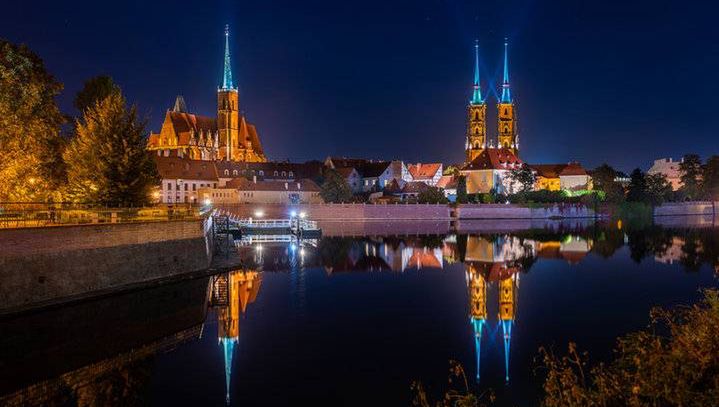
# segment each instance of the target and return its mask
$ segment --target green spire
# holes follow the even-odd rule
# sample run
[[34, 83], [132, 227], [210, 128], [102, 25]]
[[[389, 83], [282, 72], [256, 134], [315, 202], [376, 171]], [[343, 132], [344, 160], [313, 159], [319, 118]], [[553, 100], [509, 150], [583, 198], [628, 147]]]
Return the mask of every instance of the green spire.
[[222, 89], [225, 90], [235, 89], [233, 86], [232, 78], [231, 63], [229, 47], [229, 25], [225, 25], [225, 44], [224, 63], [223, 82]]
[[478, 39], [475, 42], [475, 64], [474, 77], [473, 90], [473, 94], [471, 102], [473, 104], [479, 104], [483, 103], [480, 87], [479, 66]]

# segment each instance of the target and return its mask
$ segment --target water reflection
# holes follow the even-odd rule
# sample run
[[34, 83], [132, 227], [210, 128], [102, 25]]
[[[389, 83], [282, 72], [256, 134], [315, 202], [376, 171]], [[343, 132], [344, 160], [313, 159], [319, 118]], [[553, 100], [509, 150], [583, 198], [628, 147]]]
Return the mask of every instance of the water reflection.
[[[406, 345], [405, 326], [394, 336], [383, 337], [383, 345], [421, 346], [428, 360], [433, 354], [445, 361], [455, 353], [469, 352], [475, 365], [476, 382], [493, 379], [515, 383], [527, 367], [512, 361], [526, 337], [537, 333], [536, 313], [526, 300], [527, 294], [538, 295], [530, 271], [541, 263], [583, 270], [583, 263], [619, 257], [627, 263], [670, 264], [692, 273], [707, 265], [719, 272], [719, 236], [714, 228], [683, 229], [654, 226], [640, 229], [591, 226], [579, 228], [540, 229], [502, 233], [460, 234], [406, 236], [325, 237], [318, 240], [297, 240], [291, 237], [256, 236], [236, 243], [237, 249], [248, 268], [201, 279], [173, 283], [0, 320], [0, 405], [127, 405], [146, 400], [152, 387], [151, 378], [161, 356], [196, 352], [199, 361], [218, 357], [222, 365], [211, 364], [214, 382], [197, 386], [213, 390], [197, 397], [213, 400], [224, 391], [223, 403], [231, 403], [238, 395], [238, 372], [246, 368], [237, 355], [256, 353], [260, 350], [240, 347], [240, 337], [261, 329], [257, 321], [269, 318], [268, 313], [294, 323], [284, 327], [299, 330], [321, 329], [333, 319], [350, 319], [360, 308], [363, 320], [349, 327], [339, 324], [339, 328], [374, 331], [374, 322], [389, 332], [399, 316], [413, 322], [457, 313], [462, 318], [454, 338], [463, 337], [462, 350], [441, 353], [452, 345], [429, 350], [421, 338], [415, 337], [416, 345]], [[394, 297], [384, 304], [395, 306], [409, 304], [401, 310], [366, 307], [364, 302], [345, 305], [348, 286], [383, 274], [391, 277], [396, 291], [382, 294]], [[434, 302], [435, 315], [420, 307], [425, 299], [407, 296], [435, 290], [416, 291], [428, 284], [438, 284], [460, 302]], [[268, 291], [290, 296], [289, 308], [280, 302], [281, 296], [269, 296]], [[314, 308], [308, 305], [307, 294], [323, 297]], [[261, 378], [283, 388], [282, 376]], [[212, 340], [211, 351], [192, 345]], [[412, 369], [402, 380], [416, 379], [416, 364]], [[407, 382], [396, 384], [398, 394], [406, 392]], [[317, 355], [302, 355], [303, 348], [291, 348], [307, 360]], [[503, 361], [495, 370], [487, 361]], [[345, 286], [325, 284], [340, 279]], [[341, 291], [335, 296], [326, 292], [333, 289]], [[640, 310], [643, 323], [647, 309]], [[254, 318], [256, 324], [246, 324], [246, 320]], [[396, 312], [391, 321], [388, 312]], [[453, 308], [440, 308], [452, 303]], [[381, 354], [376, 364], [383, 363]]]
[[211, 294], [209, 307], [216, 311], [218, 323], [217, 335], [219, 343], [223, 348], [226, 394], [226, 402], [230, 404], [230, 390], [232, 363], [235, 347], [239, 341], [240, 331], [240, 317], [246, 313], [248, 304], [252, 303], [256, 300], [262, 280], [261, 274], [256, 271], [234, 271], [229, 273], [218, 275], [211, 278]]

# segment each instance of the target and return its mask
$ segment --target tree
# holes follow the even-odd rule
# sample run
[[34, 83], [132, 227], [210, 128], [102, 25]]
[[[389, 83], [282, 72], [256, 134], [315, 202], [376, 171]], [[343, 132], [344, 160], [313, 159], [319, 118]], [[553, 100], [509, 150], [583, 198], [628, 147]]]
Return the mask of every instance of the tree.
[[349, 202], [354, 198], [350, 187], [345, 178], [340, 175], [336, 170], [328, 169], [325, 175], [325, 179], [321, 186], [321, 190], [320, 194], [325, 201], [335, 203]]
[[136, 106], [127, 108], [125, 99], [120, 92], [115, 92], [85, 110], [81, 119], [76, 122], [76, 135], [69, 145], [64, 155], [68, 170], [67, 196], [74, 201], [99, 203], [107, 205], [126, 206], [135, 206], [149, 203], [151, 190], [158, 180], [154, 159], [145, 151], [144, 122], [138, 120]]
[[719, 200], [719, 156], [713, 154], [707, 161], [703, 168], [702, 175], [702, 187], [704, 195], [710, 199], [715, 201]]
[[646, 174], [645, 178], [646, 188], [646, 193], [648, 202], [654, 205], [659, 205], [668, 199], [672, 195], [673, 191], [671, 185], [664, 174], [657, 173], [655, 174]]
[[0, 201], [37, 201], [51, 198], [58, 186], [63, 182], [64, 176], [61, 153], [65, 143], [60, 134], [60, 127], [65, 121], [56, 104], [55, 99], [64, 86], [47, 72], [42, 60], [24, 45], [16, 45], [0, 39], [0, 180]]
[[429, 186], [418, 193], [417, 199], [417, 203], [426, 204], [441, 204], [449, 202], [441, 189], [434, 187]]
[[75, 107], [81, 114], [90, 107], [103, 100], [114, 93], [120, 93], [120, 89], [109, 76], [102, 75], [91, 78], [85, 82], [83, 87], [76, 95], [73, 102]]
[[511, 183], [513, 190], [513, 186], [518, 184], [520, 187], [520, 192], [528, 192], [534, 190], [535, 180], [535, 174], [528, 165], [523, 165], [519, 168], [512, 169], [507, 176]]
[[647, 190], [647, 186], [646, 182], [645, 175], [639, 168], [635, 168], [632, 172], [630, 176], [630, 182], [627, 193], [626, 200], [632, 202], [648, 202]]
[[605, 163], [595, 169], [592, 174], [592, 179], [595, 190], [603, 192], [605, 196], [606, 201], [614, 203], [621, 203], [624, 199], [624, 190], [621, 184], [616, 181], [617, 171], [609, 165]]
[[700, 178], [702, 170], [701, 159], [697, 154], [686, 154], [683, 158], [682, 162], [679, 165], [681, 176], [680, 178], [682, 183], [680, 190], [685, 199], [694, 200], [699, 199], [699, 195], [701, 195], [700, 184]]
[[468, 202], [467, 189], [466, 180], [466, 176], [460, 175], [457, 179], [457, 192], [456, 203], [463, 204]]

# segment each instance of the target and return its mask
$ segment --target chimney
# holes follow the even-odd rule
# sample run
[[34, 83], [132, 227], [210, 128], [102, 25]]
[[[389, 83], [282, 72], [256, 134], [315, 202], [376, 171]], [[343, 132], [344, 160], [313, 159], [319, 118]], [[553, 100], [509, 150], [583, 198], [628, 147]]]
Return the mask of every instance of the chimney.
[[301, 185], [298, 181], [297, 185], [297, 189], [300, 190], [301, 189]]
[[284, 184], [286, 191], [288, 188], [288, 184], [286, 181]]
[[255, 175], [253, 175], [253, 183], [255, 183], [256, 185], [257, 181], [257, 176]]

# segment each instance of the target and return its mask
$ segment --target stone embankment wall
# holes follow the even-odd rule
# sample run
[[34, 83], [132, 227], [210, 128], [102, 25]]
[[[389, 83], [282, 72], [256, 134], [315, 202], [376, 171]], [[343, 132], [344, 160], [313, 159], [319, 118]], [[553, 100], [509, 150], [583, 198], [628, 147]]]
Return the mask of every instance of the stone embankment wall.
[[383, 205], [361, 204], [309, 204], [297, 205], [267, 204], [222, 204], [217, 207], [240, 217], [255, 217], [256, 212], [261, 211], [265, 219], [287, 218], [292, 211], [306, 213], [309, 219], [321, 221], [378, 220], [445, 220], [454, 218], [465, 219], [537, 219], [560, 218], [585, 218], [594, 217], [594, 211], [581, 205], [554, 205], [532, 208], [518, 205], [488, 204], [460, 205], [455, 209], [448, 205], [432, 204], [393, 204]]
[[88, 297], [94, 294], [206, 269], [211, 262], [211, 246], [205, 236], [205, 226], [202, 221], [187, 221], [103, 225], [92, 225], [0, 230], [0, 313], [5, 313], [79, 297]]
[[458, 205], [456, 210], [458, 219], [539, 219], [562, 218], [593, 218], [595, 215], [593, 210], [582, 205], [561, 204], [533, 207], [509, 204], [469, 204], [467, 205]]
[[654, 208], [654, 216], [675, 216], [698, 215], [713, 216], [715, 208], [719, 208], [719, 202], [704, 201], [700, 202], [665, 203]]
[[306, 212], [308, 219], [322, 221], [322, 220], [337, 221], [374, 219], [385, 220], [446, 219], [450, 219], [450, 210], [448, 205], [420, 204], [375, 205], [369, 204], [307, 204], [295, 205], [273, 204], [222, 204], [217, 207], [228, 211], [239, 217], [254, 217], [257, 211], [263, 211], [263, 218], [270, 219], [279, 219], [289, 217], [290, 212], [295, 210], [297, 213]]

